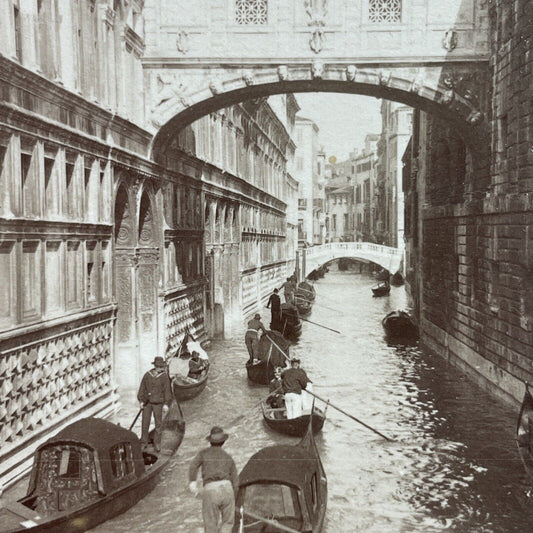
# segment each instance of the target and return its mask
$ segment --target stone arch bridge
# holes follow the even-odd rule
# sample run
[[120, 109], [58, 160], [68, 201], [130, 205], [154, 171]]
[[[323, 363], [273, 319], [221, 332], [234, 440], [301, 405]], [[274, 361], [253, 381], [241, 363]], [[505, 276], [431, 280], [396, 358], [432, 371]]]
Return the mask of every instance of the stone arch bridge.
[[185, 0], [164, 3], [153, 0], [144, 3], [147, 35], [143, 63], [147, 107], [146, 112], [153, 128], [152, 155], [159, 163], [179, 130], [208, 113], [246, 100], [292, 92], [337, 92], [361, 94], [398, 101], [434, 113], [454, 122], [468, 144], [485, 143], [487, 139], [485, 118], [482, 111], [488, 71], [488, 18], [486, 1], [478, 0], [452, 0], [441, 4], [424, 0], [409, 2], [402, 0], [359, 0], [352, 2], [337, 0], [304, 0], [288, 4], [279, 0], [248, 0], [217, 2], [210, 0], [198, 0], [196, 9], [191, 10]]
[[309, 273], [327, 263], [336, 259], [347, 258], [376, 263], [386, 270], [393, 274], [399, 271], [404, 255], [404, 250], [377, 244], [365, 242], [339, 242], [337, 243], [329, 243], [300, 250], [301, 258], [301, 269], [302, 277], [306, 277]]

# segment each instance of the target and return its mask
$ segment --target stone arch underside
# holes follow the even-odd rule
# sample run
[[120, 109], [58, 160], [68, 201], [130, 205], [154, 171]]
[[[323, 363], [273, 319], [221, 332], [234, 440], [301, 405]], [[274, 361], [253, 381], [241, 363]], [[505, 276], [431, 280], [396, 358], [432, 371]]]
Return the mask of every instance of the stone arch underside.
[[396, 101], [437, 115], [454, 124], [468, 147], [478, 150], [488, 145], [488, 125], [483, 112], [487, 89], [488, 67], [487, 62], [445, 63], [437, 65], [409, 67], [397, 66], [374, 68], [358, 68], [353, 65], [329, 65], [314, 61], [311, 65], [290, 67], [284, 65], [253, 70], [241, 68], [227, 69], [194, 69], [190, 68], [148, 69], [150, 89], [152, 95], [151, 118], [153, 125], [158, 129], [152, 143], [152, 157], [159, 162], [163, 162], [165, 152], [180, 130], [203, 116], [219, 109], [246, 101], [278, 94], [305, 92], [323, 92], [357, 94]]

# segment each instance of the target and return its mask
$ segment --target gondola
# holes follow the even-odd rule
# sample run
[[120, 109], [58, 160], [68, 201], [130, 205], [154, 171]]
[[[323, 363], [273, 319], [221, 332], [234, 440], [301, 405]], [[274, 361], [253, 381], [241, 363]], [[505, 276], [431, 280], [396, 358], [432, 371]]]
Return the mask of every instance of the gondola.
[[[286, 357], [289, 353], [289, 344], [279, 331], [270, 330], [261, 336], [258, 345], [258, 351], [257, 358], [252, 362], [248, 361], [246, 364], [247, 375], [249, 380], [255, 383], [267, 386], [274, 377], [274, 371], [275, 367], [286, 367]], [[283, 354], [280, 349], [284, 352]]]
[[[277, 408], [270, 407], [265, 401], [260, 405], [262, 406], [263, 418], [266, 424], [272, 429], [280, 433], [292, 436], [303, 437], [305, 434], [309, 425], [310, 414], [305, 414], [299, 417], [287, 420], [285, 407]], [[326, 410], [322, 410], [314, 406], [313, 414], [312, 427], [313, 434], [315, 434], [322, 430], [326, 417]]]
[[134, 433], [103, 419], [87, 418], [74, 422], [49, 439], [36, 450], [27, 495], [19, 500], [0, 507], [0, 533], [40, 532], [55, 533], [77, 533], [85, 531], [124, 512], [149, 493], [156, 485], [163, 470], [180, 445], [185, 431], [185, 425], [179, 405], [173, 401], [163, 423], [161, 452], [146, 453], [141, 451], [141, 442]]
[[313, 303], [316, 297], [316, 292], [314, 288], [313, 284], [306, 281], [301, 281], [298, 285], [296, 292], [296, 296], [300, 295], [301, 297], [306, 299]]
[[533, 399], [526, 382], [526, 388], [523, 400], [518, 419], [516, 440], [519, 454], [530, 482], [533, 483]]
[[299, 316], [298, 310], [296, 306], [288, 303], [283, 303], [281, 306], [281, 319], [282, 333], [287, 339], [296, 340], [298, 339], [301, 333], [302, 325]]
[[297, 295], [295, 297], [295, 305], [297, 309], [300, 316], [306, 316], [310, 314], [312, 309], [312, 302], [308, 300]]
[[388, 337], [393, 338], [418, 338], [418, 328], [409, 315], [409, 314], [404, 311], [398, 310], [389, 313], [383, 318], [382, 323], [384, 329]]
[[297, 445], [279, 445], [263, 448], [251, 457], [239, 475], [239, 488], [236, 498], [236, 517], [233, 533], [244, 531], [248, 533], [290, 531], [318, 533], [322, 531], [327, 505], [327, 480], [313, 436], [311, 422], [305, 435]]
[[373, 295], [373, 296], [377, 297], [384, 296], [388, 295], [390, 292], [390, 284], [387, 282], [383, 282], [376, 285], [371, 288]]
[[208, 377], [209, 367], [209, 363], [199, 376], [194, 378], [177, 374], [175, 370], [178, 363], [179, 358], [189, 353], [187, 346], [188, 342], [192, 341], [196, 342], [192, 335], [187, 331], [175, 356], [167, 361], [167, 368], [171, 383], [173, 395], [177, 402], [187, 401], [197, 396], [206, 388]]

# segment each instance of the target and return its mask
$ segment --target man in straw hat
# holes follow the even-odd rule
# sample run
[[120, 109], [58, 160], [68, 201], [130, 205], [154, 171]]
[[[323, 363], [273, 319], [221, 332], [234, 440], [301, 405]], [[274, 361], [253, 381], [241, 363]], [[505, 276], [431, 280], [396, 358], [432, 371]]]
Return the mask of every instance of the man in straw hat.
[[202, 500], [202, 510], [205, 533], [231, 533], [234, 524], [235, 504], [235, 494], [238, 489], [238, 473], [234, 462], [230, 455], [221, 449], [228, 436], [220, 426], [214, 426], [206, 438], [212, 446], [200, 450], [191, 463], [189, 470], [189, 490], [196, 495], [200, 492], [196, 482], [198, 470], [202, 469], [203, 488], [201, 492]]
[[143, 408], [142, 415], [142, 432], [141, 441], [144, 448], [149, 444], [149, 430], [152, 414], [153, 413], [155, 424], [154, 447], [155, 451], [160, 451], [161, 437], [161, 428], [164, 404], [169, 406], [172, 400], [172, 396], [169, 379], [166, 370], [166, 365], [163, 357], [157, 356], [153, 362], [154, 368], [144, 374], [139, 389], [137, 397]]

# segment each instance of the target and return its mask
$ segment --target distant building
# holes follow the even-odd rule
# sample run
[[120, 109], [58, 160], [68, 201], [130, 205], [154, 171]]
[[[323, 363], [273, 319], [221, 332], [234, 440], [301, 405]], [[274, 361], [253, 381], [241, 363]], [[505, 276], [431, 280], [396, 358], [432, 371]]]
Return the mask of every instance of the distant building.
[[327, 228], [326, 237], [328, 241], [352, 241], [361, 240], [373, 242], [374, 238], [375, 201], [374, 194], [376, 183], [377, 142], [380, 136], [376, 134], [368, 134], [365, 138], [365, 146], [361, 153], [357, 148], [349, 154], [349, 158], [343, 161], [330, 163], [327, 166], [326, 196], [327, 200]]
[[376, 204], [377, 219], [376, 228], [376, 238], [379, 243], [395, 247], [403, 247], [404, 217], [404, 199], [402, 189], [402, 158], [411, 135], [411, 126], [413, 109], [408, 106], [383, 99], [381, 107], [382, 123], [382, 131], [378, 144], [378, 158]]
[[375, 134], [367, 134], [365, 138], [365, 147], [362, 153], [355, 158], [352, 162], [355, 169], [354, 185], [355, 189], [354, 198], [354, 216], [355, 240], [369, 242], [375, 242], [375, 223], [376, 217], [375, 200], [375, 196], [377, 177], [377, 143], [379, 139], [379, 135]]
[[295, 126], [295, 140], [296, 144], [294, 176], [299, 181], [298, 206], [298, 236], [299, 246], [304, 247], [322, 243], [325, 231], [325, 221], [323, 205], [324, 201], [324, 190], [325, 154], [319, 150], [319, 128], [312, 120], [297, 116]]

